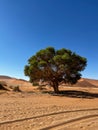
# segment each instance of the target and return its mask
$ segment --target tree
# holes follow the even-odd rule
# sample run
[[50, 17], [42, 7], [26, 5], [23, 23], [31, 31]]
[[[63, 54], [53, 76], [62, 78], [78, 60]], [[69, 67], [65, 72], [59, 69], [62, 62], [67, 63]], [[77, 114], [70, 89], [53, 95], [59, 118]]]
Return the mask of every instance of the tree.
[[38, 81], [38, 83], [41, 79], [50, 83], [53, 88], [55, 93], [59, 93], [59, 89], [58, 88], [60, 83], [63, 82], [67, 83], [74, 84], [81, 78], [81, 76], [80, 72], [84, 70], [87, 64], [87, 59], [78, 55], [70, 50], [64, 48], [59, 50], [55, 50], [53, 47], [49, 47], [45, 49], [43, 49], [39, 51], [28, 60], [28, 65], [25, 66], [24, 71], [25, 75], [29, 77], [30, 78], [30, 82]]

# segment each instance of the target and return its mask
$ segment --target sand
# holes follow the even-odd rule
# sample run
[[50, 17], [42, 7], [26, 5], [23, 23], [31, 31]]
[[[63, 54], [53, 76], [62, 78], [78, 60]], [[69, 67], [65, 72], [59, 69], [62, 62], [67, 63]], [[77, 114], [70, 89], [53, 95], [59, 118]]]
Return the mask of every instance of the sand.
[[[35, 87], [33, 87], [29, 84], [25, 82], [24, 85], [21, 81], [21, 85], [20, 88], [23, 92], [3, 91], [0, 90], [0, 130], [98, 130], [98, 94], [97, 96], [98, 91], [98, 87], [67, 87], [61, 86], [60, 90], [67, 90], [65, 91], [69, 94], [62, 95], [54, 95], [47, 92], [53, 89], [47, 89], [43, 94], [43, 90], [39, 90]], [[81, 94], [80, 92], [87, 92], [85, 97], [85, 93]], [[96, 93], [94, 96], [89, 93]], [[72, 93], [72, 92], [74, 93], [70, 95], [68, 91]], [[12, 85], [10, 80], [10, 85]], [[13, 80], [14, 84], [15, 86], [15, 80], [14, 82]], [[17, 83], [18, 85], [18, 81], [16, 81]], [[75, 94], [78, 93], [77, 95]]]
[[98, 99], [96, 98], [92, 99], [78, 98], [73, 98], [65, 97], [53, 96], [48, 94], [34, 93], [22, 93], [8, 92], [0, 95], [0, 130], [49, 130], [75, 130], [97, 130], [98, 128]]

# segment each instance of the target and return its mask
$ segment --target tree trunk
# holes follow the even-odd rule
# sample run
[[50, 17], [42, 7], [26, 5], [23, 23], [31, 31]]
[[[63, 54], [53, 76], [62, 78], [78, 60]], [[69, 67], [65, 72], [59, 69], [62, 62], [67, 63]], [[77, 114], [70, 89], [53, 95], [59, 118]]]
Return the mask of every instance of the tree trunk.
[[53, 82], [53, 86], [54, 92], [58, 94], [59, 92], [58, 86], [58, 82]]

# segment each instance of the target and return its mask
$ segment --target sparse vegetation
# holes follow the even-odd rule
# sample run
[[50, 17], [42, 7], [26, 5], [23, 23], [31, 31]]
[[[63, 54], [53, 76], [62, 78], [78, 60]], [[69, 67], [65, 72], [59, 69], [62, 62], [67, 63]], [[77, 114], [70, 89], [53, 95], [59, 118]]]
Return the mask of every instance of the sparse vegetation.
[[33, 82], [33, 84], [31, 85], [35, 86], [39, 86], [39, 83], [37, 82]]
[[87, 64], [87, 59], [78, 55], [70, 50], [64, 48], [59, 50], [55, 50], [53, 47], [49, 47], [45, 49], [43, 49], [41, 50], [31, 57], [28, 61], [28, 65], [25, 66], [24, 72], [26, 76], [29, 76], [30, 80], [32, 83], [37, 81], [37, 82], [41, 80], [42, 78], [42, 80], [50, 83], [53, 88], [55, 93], [59, 93], [59, 89], [58, 88], [60, 83], [63, 82], [67, 83], [74, 84], [81, 78], [81, 74], [80, 72], [84, 70]]
[[17, 92], [21, 92], [20, 88], [18, 87], [20, 86], [15, 86], [13, 89], [13, 91]]

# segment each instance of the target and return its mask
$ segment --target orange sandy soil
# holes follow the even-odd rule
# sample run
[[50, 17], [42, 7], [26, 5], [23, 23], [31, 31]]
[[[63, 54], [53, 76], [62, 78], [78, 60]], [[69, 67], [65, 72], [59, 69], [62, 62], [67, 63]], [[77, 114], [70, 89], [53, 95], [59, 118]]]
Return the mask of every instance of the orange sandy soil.
[[[69, 95], [62, 96], [52, 95], [46, 92], [52, 90], [47, 88], [46, 90], [39, 91], [36, 87], [32, 87], [30, 83], [13, 79], [14, 80], [6, 80], [7, 83], [11, 85], [20, 83], [20, 89], [23, 91], [21, 92], [6, 91], [0, 90], [0, 130], [98, 130], [98, 98], [97, 96], [98, 91], [98, 87], [88, 87], [90, 86], [84, 87], [67, 87], [61, 86], [60, 90], [73, 90], [78, 92], [79, 91], [90, 93], [96, 93], [96, 96], [91, 96], [93, 95], [83, 97], [83, 95], [71, 97], [69, 93]], [[83, 82], [83, 81], [85, 80], [80, 81]], [[45, 91], [45, 93], [42, 92]]]

